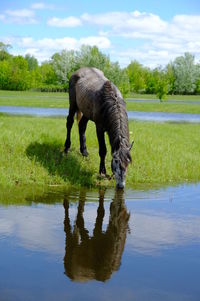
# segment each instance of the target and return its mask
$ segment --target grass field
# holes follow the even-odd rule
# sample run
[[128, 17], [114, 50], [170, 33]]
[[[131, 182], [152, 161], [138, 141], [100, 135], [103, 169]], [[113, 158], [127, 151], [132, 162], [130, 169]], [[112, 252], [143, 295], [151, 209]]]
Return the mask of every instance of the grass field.
[[129, 111], [134, 111], [153, 112], [166, 112], [181, 113], [200, 114], [200, 104], [196, 104], [170, 103], [165, 102], [157, 103], [145, 103], [131, 102], [127, 101], [126, 104], [128, 112]]
[[[50, 93], [28, 92], [20, 92], [4, 91], [0, 91], [0, 106], [20, 106], [35, 107], [64, 108], [69, 107], [68, 94], [66, 93]], [[135, 111], [158, 112], [165, 112], [188, 113], [193, 113], [200, 114], [200, 104], [180, 103], [171, 103], [165, 102], [159, 103], [153, 103], [149, 102], [145, 103], [131, 102], [127, 100], [127, 110]], [[192, 95], [190, 101], [198, 98]], [[183, 101], [187, 96], [181, 96]], [[153, 97], [153, 95], [148, 95], [148, 97]], [[134, 95], [137, 96], [139, 100], [139, 95]], [[141, 96], [147, 97], [144, 95], [140, 95]], [[200, 99], [199, 95], [198, 97], [199, 101]]]
[[[72, 186], [80, 186], [95, 187], [100, 185], [105, 186], [115, 186], [114, 180], [100, 179], [98, 175], [99, 163], [98, 147], [94, 124], [90, 122], [87, 129], [86, 134], [88, 150], [90, 155], [89, 158], [83, 158], [79, 152], [78, 134], [77, 125], [74, 125], [72, 133], [72, 147], [70, 152], [67, 157], [62, 154], [66, 134], [64, 118], [51, 118], [15, 117], [0, 115], [0, 128], [1, 134], [0, 155], [1, 159], [0, 168], [0, 186], [7, 189], [19, 186], [29, 185], [39, 187], [44, 187], [48, 185], [61, 185], [66, 188]], [[200, 181], [200, 125], [196, 124], [146, 123], [132, 121], [129, 126], [131, 139], [134, 139], [135, 143], [132, 152], [133, 162], [129, 167], [126, 182], [127, 186], [132, 188], [140, 184], [166, 184]], [[108, 153], [106, 162], [107, 168], [107, 172], [111, 175], [110, 162], [111, 158], [110, 151], [110, 147], [108, 147]]]
[[[167, 95], [166, 98], [166, 102], [167, 100], [186, 101], [200, 101], [200, 95]], [[152, 100], [156, 100], [159, 98], [154, 94], [145, 94], [131, 93], [126, 97], [131, 99]]]

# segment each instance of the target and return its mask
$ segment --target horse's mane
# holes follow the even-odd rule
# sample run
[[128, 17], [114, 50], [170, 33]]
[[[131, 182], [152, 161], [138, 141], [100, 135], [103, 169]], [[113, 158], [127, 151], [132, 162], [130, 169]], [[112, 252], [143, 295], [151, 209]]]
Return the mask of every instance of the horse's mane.
[[129, 141], [128, 117], [127, 115], [125, 102], [124, 101], [116, 86], [113, 85], [110, 81], [106, 81], [103, 86], [102, 90], [103, 99], [101, 108], [103, 121], [108, 134], [111, 146], [112, 154], [116, 153], [123, 166], [126, 167], [131, 160], [129, 149], [130, 146]]

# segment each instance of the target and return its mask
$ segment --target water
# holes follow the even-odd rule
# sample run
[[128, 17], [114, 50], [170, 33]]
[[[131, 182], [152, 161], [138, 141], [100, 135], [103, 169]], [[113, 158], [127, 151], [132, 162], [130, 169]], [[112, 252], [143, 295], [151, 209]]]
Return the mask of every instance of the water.
[[52, 190], [40, 195], [26, 195], [21, 199], [14, 196], [8, 200], [1, 198], [0, 213], [0, 300], [12, 301], [47, 300], [97, 300], [178, 301], [195, 301], [200, 300], [200, 288], [199, 284], [200, 274], [200, 184], [196, 184], [152, 190], [127, 190], [125, 194], [111, 190], [87, 191], [83, 190], [59, 191]]
[[[155, 112], [145, 112], [129, 111], [128, 114], [129, 119], [139, 120], [146, 121], [167, 122], [187, 122], [200, 123], [200, 114], [191, 114], [177, 113]], [[20, 115], [46, 116], [67, 116], [68, 112], [68, 109], [64, 108], [40, 108], [32, 107], [10, 106], [0, 106], [0, 112], [11, 114]]]

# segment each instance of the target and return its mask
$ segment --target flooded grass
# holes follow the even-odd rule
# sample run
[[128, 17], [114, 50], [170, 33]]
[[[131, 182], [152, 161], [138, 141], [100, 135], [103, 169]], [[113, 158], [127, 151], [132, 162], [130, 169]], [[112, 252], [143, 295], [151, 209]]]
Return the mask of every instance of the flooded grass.
[[[94, 187], [98, 186], [113, 187], [115, 184], [114, 180], [101, 179], [98, 174], [99, 164], [98, 146], [94, 124], [89, 122], [86, 134], [87, 143], [89, 154], [89, 158], [83, 158], [79, 151], [79, 139], [77, 126], [75, 122], [72, 132], [72, 145], [71, 150], [67, 157], [63, 153], [63, 147], [66, 135], [65, 118], [40, 118], [8, 116], [0, 116], [0, 127], [1, 135], [0, 154], [1, 158], [0, 171], [0, 183], [1, 187], [11, 187], [27, 185], [35, 185], [39, 186], [54, 185], [61, 185], [67, 187], [76, 186]], [[132, 121], [129, 123], [130, 131], [130, 139], [135, 141], [132, 153], [133, 163], [129, 167], [126, 182], [127, 187], [133, 187], [139, 184], [164, 184], [190, 182], [200, 181], [200, 125], [196, 124], [177, 124], [167, 123], [161, 124], [150, 122], [138, 122]], [[106, 161], [107, 171], [111, 175], [110, 161], [111, 162], [110, 148], [107, 136], [107, 140], [108, 152]]]

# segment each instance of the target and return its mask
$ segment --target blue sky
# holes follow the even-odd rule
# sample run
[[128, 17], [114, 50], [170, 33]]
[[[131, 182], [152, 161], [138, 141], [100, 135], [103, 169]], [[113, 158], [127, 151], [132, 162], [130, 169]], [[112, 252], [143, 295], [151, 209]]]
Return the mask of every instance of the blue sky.
[[78, 50], [82, 44], [97, 45], [101, 51], [109, 55], [112, 61], [119, 61], [121, 66], [125, 66], [135, 59], [146, 66], [153, 67], [166, 64], [171, 60], [180, 55], [188, 51], [194, 54], [198, 62], [200, 58], [200, 0], [170, 0], [166, 1], [150, 0], [122, 0], [124, 1], [104, 0], [99, 1], [85, 0], [67, 1], [62, 0], [50, 1], [28, 1], [22, 0], [20, 1], [8, 0], [0, 2], [0, 41], [12, 44], [12, 54], [20, 54], [24, 55], [29, 53], [37, 57], [40, 62], [49, 59], [53, 53], [58, 52], [64, 49], [68, 50], [73, 49]]

